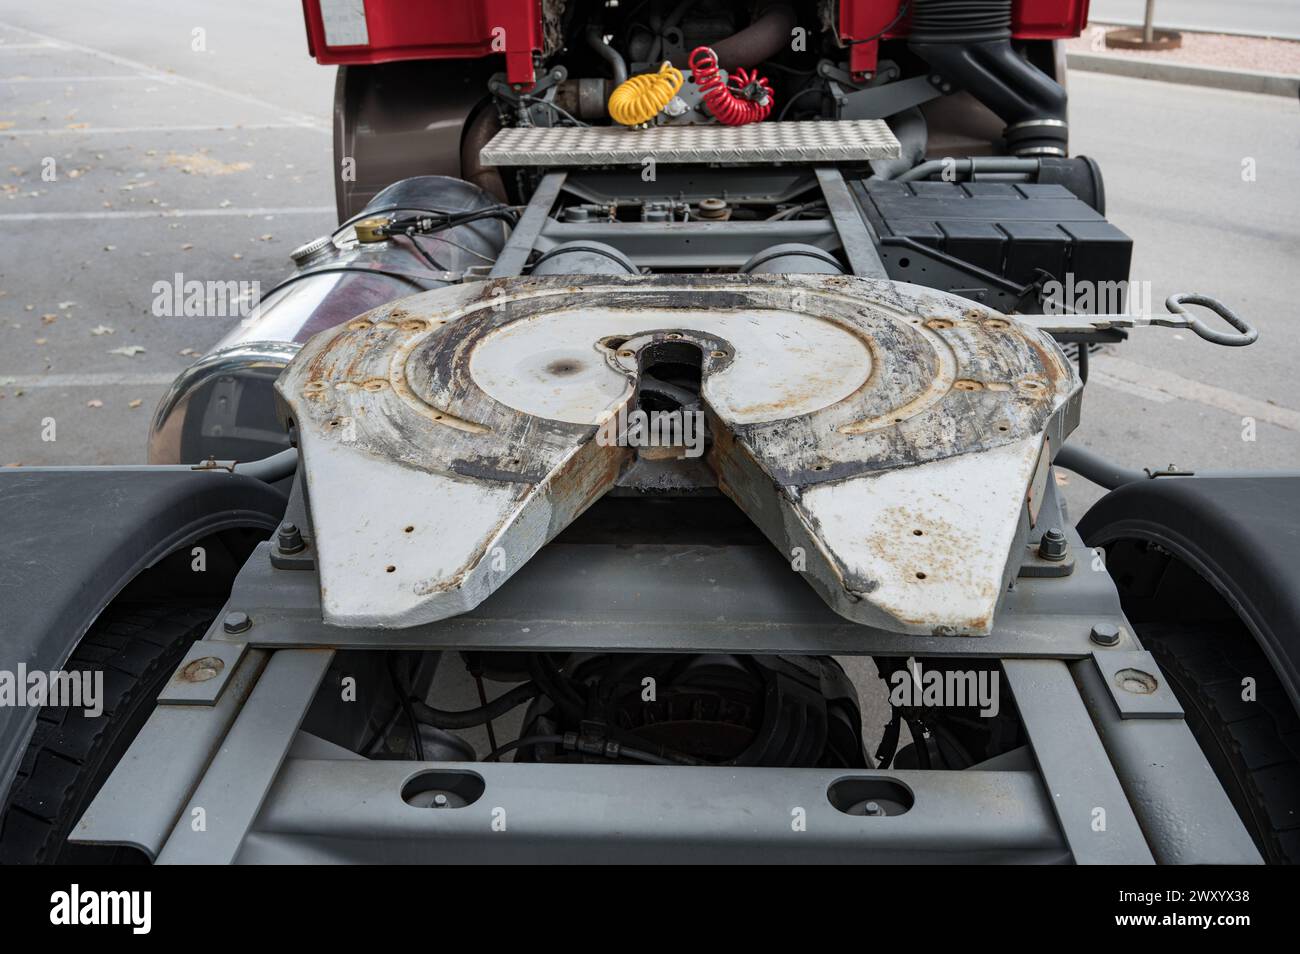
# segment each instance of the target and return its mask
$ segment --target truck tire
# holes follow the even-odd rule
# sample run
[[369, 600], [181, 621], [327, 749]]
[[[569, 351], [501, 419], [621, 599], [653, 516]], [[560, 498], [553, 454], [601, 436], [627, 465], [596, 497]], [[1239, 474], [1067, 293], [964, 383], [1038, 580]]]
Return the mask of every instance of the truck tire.
[[132, 849], [67, 844], [68, 835], [154, 708], [155, 700], [192, 642], [205, 633], [220, 606], [131, 604], [107, 609], [87, 632], [64, 667], [66, 671], [103, 670], [103, 712], [97, 717], [87, 717], [81, 708], [47, 706], [41, 710], [0, 821], [0, 864], [147, 862], [144, 855]]
[[[1300, 860], [1300, 719], [1268, 662], [1249, 634], [1227, 624], [1135, 623], [1142, 644], [1153, 654], [1182, 706], [1190, 728], [1264, 858], [1270, 863], [1295, 863]], [[1243, 679], [1255, 679], [1256, 701], [1243, 701]]]

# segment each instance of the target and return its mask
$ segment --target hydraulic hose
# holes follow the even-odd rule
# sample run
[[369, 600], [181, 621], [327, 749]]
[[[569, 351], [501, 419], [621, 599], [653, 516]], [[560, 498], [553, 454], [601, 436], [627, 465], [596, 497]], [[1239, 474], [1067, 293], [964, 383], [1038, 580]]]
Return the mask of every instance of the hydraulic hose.
[[889, 117], [888, 123], [900, 143], [900, 157], [872, 160], [870, 164], [873, 179], [891, 179], [924, 162], [928, 143], [928, 126], [920, 107], [913, 107]]
[[1108, 490], [1113, 490], [1120, 485], [1148, 479], [1148, 474], [1142, 471], [1125, 467], [1108, 460], [1098, 454], [1079, 445], [1067, 443], [1059, 449], [1053, 462], [1057, 466], [1074, 472], [1088, 480]]
[[464, 729], [484, 724], [531, 700], [541, 693], [532, 681], [514, 687], [490, 702], [468, 710], [443, 710], [435, 708], [418, 699], [411, 699], [411, 705], [418, 720], [441, 729]]
[[297, 448], [291, 447], [261, 459], [244, 462], [229, 460], [225, 461], [211, 460], [196, 464], [132, 464], [122, 465], [34, 466], [20, 468], [24, 472], [76, 471], [81, 472], [139, 472], [146, 473], [169, 472], [203, 472], [237, 474], [257, 479], [269, 483], [274, 483], [293, 474], [297, 469], [299, 457]]
[[604, 60], [609, 64], [613, 75], [613, 84], [617, 86], [625, 82], [628, 78], [628, 68], [623, 57], [605, 41], [599, 26], [593, 24], [587, 28], [586, 37], [589, 46]]

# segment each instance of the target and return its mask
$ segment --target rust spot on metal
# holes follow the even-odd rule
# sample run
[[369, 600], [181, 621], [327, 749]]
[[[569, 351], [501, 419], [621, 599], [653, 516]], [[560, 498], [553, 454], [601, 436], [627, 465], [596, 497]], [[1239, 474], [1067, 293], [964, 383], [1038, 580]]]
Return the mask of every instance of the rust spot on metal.
[[186, 665], [181, 674], [181, 679], [186, 682], [199, 683], [214, 679], [225, 667], [225, 663], [220, 657], [207, 656], [194, 660]]
[[616, 446], [603, 446], [593, 439], [568, 458], [564, 464], [547, 478], [546, 489], [556, 509], [570, 514], [556, 529], [555, 533], [607, 492], [616, 482], [624, 464], [632, 454], [628, 448]]

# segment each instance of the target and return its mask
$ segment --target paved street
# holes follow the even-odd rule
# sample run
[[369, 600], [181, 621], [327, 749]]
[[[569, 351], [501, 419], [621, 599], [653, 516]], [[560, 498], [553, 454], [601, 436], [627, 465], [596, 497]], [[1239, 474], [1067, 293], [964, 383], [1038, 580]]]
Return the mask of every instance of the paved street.
[[[0, 4], [0, 227], [0, 463], [133, 462], [142, 459], [147, 419], [167, 381], [238, 319], [154, 318], [152, 284], [179, 274], [209, 280], [257, 280], [267, 290], [288, 270], [287, 251], [333, 223], [329, 118], [334, 73], [308, 59], [298, 7], [245, 1], [123, 0], [109, 17], [95, 0], [71, 0], [40, 7], [4, 0]], [[1300, 467], [1300, 400], [1292, 386], [1300, 354], [1300, 332], [1292, 315], [1300, 253], [1300, 109], [1295, 101], [1082, 73], [1071, 76], [1074, 149], [1099, 159], [1106, 174], [1110, 218], [1137, 240], [1133, 279], [1151, 282], [1157, 307], [1174, 290], [1217, 294], [1260, 325], [1260, 344], [1234, 352], [1163, 330], [1145, 331], [1096, 360], [1078, 440], [1129, 464], [1226, 469]], [[1096, 497], [1096, 490], [1074, 479], [1066, 491], [1077, 514]], [[57, 420], [57, 441], [42, 441], [42, 420]], [[1242, 440], [1245, 418], [1254, 418], [1256, 441]], [[108, 352], [134, 346], [146, 349], [131, 356]], [[51, 159], [55, 180], [42, 179]]]
[[[214, 344], [237, 319], [154, 318], [154, 283], [182, 275], [207, 281], [259, 281], [266, 292], [287, 273], [289, 249], [328, 229], [334, 221], [329, 122], [334, 71], [318, 67], [307, 57], [300, 9], [288, 4], [126, 1], [108, 17], [102, 4], [85, 0], [42, 6], [0, 4], [0, 242], [0, 463], [110, 463], [142, 460], [148, 419], [167, 382], [197, 354]], [[55, 442], [42, 442], [42, 420], [56, 419]], [[136, 346], [146, 349], [132, 357], [108, 352]]]

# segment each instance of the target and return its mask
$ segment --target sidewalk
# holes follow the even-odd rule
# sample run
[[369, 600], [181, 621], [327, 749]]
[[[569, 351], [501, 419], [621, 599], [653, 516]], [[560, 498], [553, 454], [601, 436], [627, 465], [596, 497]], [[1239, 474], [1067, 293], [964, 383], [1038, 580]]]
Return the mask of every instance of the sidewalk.
[[1273, 95], [1300, 97], [1300, 42], [1229, 34], [1182, 32], [1182, 47], [1168, 51], [1133, 51], [1106, 48], [1103, 38], [1112, 25], [1091, 23], [1081, 37], [1066, 41], [1067, 63], [1073, 69]]

